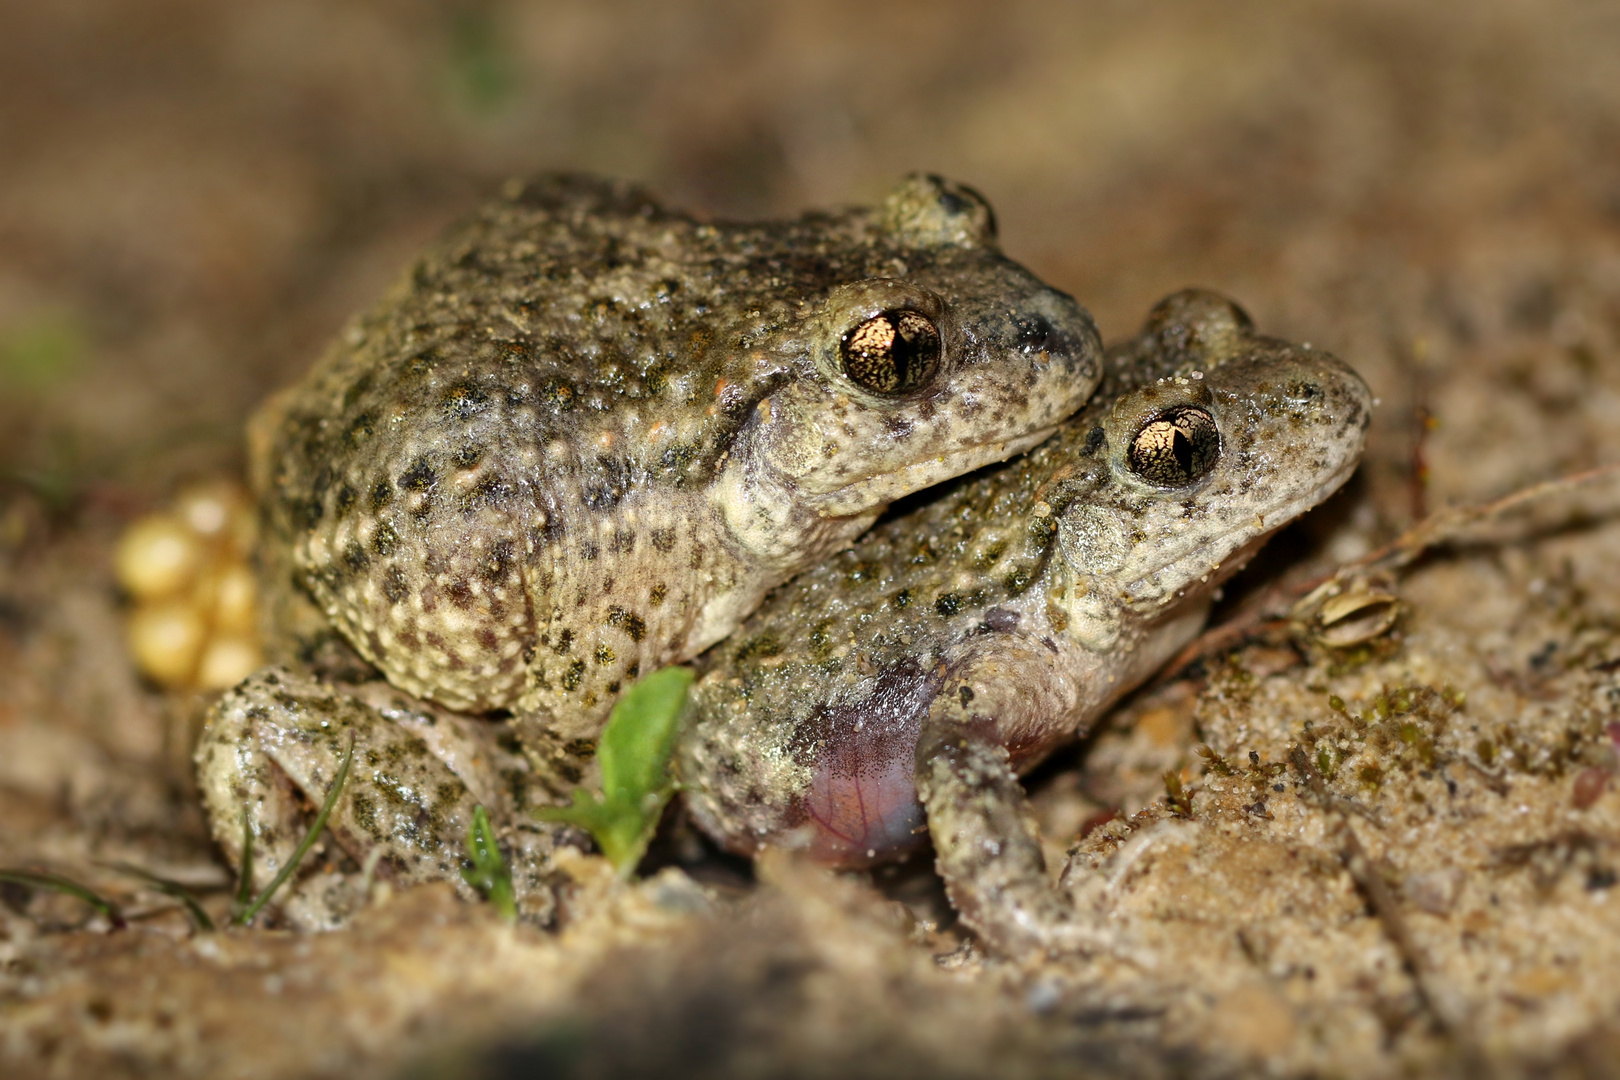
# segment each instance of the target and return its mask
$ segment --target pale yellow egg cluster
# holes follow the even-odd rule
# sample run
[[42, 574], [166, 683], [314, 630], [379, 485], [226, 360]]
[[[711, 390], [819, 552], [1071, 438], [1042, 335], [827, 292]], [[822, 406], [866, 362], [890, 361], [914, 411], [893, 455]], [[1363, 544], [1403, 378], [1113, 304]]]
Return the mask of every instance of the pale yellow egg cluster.
[[258, 586], [249, 564], [255, 533], [255, 509], [240, 488], [227, 481], [196, 484], [182, 491], [169, 510], [148, 515], [133, 523], [120, 539], [115, 556], [117, 580], [135, 602], [127, 624], [129, 646], [142, 673], [171, 689], [220, 689], [233, 685], [263, 664], [257, 629]]

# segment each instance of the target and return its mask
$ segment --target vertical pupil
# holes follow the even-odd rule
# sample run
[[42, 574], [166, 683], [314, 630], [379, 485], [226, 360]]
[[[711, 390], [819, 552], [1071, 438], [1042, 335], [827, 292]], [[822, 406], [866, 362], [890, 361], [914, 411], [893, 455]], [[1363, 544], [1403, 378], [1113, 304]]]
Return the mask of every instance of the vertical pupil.
[[929, 376], [940, 351], [938, 332], [925, 316], [908, 309], [883, 312], [865, 321], [847, 335], [842, 343], [844, 370], [849, 377], [865, 388], [882, 393], [905, 392], [920, 384]]
[[909, 385], [914, 368], [919, 357], [920, 331], [911, 320], [902, 317], [898, 327], [898, 334], [894, 355], [897, 381], [902, 386]]
[[1212, 416], [1205, 410], [1194, 407], [1180, 407], [1164, 413], [1144, 426], [1133, 441], [1128, 456], [1131, 469], [1151, 482], [1168, 486], [1181, 486], [1201, 478], [1213, 468], [1220, 453], [1219, 430]]
[[1172, 451], [1183, 473], [1190, 476], [1193, 472], [1193, 458], [1194, 450], [1192, 441], [1179, 423], [1175, 430], [1172, 443]]

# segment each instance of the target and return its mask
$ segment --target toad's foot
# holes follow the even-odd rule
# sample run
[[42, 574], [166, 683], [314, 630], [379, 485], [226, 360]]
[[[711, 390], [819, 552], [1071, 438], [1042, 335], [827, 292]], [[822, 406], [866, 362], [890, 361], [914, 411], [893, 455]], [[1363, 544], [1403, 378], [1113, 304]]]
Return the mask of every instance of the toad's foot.
[[351, 738], [355, 749], [349, 774], [326, 825], [337, 846], [366, 871], [344, 875], [309, 857], [276, 901], [287, 921], [309, 929], [337, 926], [365, 902], [365, 883], [371, 879], [398, 885], [446, 879], [470, 900], [478, 895], [463, 879], [468, 831], [476, 805], [484, 804], [496, 825], [522, 917], [548, 923], [555, 910], [550, 858], [555, 836], [514, 807], [510, 772], [523, 770], [522, 758], [498, 746], [496, 724], [427, 707], [383, 683], [337, 689], [286, 669], [269, 668], [233, 688], [211, 709], [196, 752], [200, 785], [217, 840], [235, 866], [242, 866], [244, 832], [252, 837], [252, 884], [255, 892], [264, 889], [292, 856], [314, 813], [332, 786]]
[[[994, 950], [1012, 958], [1075, 953], [1136, 959], [1118, 934], [1095, 917], [1077, 908], [1055, 888], [1046, 869], [1034, 816], [1014, 770], [996, 719], [996, 697], [1020, 693], [1014, 682], [965, 679], [952, 677], [932, 703], [917, 746], [916, 781], [936, 853], [937, 868], [960, 917]], [[1028, 701], [1003, 703], [1010, 709], [1028, 708]], [[978, 693], [962, 694], [970, 682]]]

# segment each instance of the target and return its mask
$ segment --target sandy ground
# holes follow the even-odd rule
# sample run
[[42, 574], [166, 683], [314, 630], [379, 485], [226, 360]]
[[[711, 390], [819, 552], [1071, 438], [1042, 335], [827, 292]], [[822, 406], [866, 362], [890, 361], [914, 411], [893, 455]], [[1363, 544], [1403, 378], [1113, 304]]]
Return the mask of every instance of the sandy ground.
[[1384, 581], [1404, 606], [1391, 634], [1337, 651], [1273, 624], [1140, 694], [1089, 744], [1048, 765], [1032, 782], [1054, 855], [1076, 846], [1073, 894], [1131, 944], [1128, 956], [1015, 967], [986, 956], [954, 925], [926, 866], [836, 879], [783, 859], [748, 871], [708, 853], [674, 822], [657, 875], [622, 890], [581, 859], [565, 930], [515, 928], [436, 889], [392, 896], [342, 934], [198, 933], [173, 901], [108, 868], [125, 860], [191, 885], [217, 915], [230, 887], [190, 797], [183, 742], [199, 704], [144, 686], [125, 657], [109, 554], [121, 527], [192, 479], [238, 471], [240, 421], [440, 228], [510, 176], [563, 166], [629, 175], [706, 214], [753, 217], [871, 198], [919, 167], [973, 182], [997, 204], [1006, 250], [1091, 307], [1109, 338], [1126, 335], [1159, 295], [1192, 283], [1230, 292], [1270, 331], [1333, 349], [1362, 371], [1381, 400], [1363, 473], [1235, 583], [1227, 619], [1286, 609], [1266, 602], [1399, 534], [1420, 516], [1620, 458], [1620, 9], [1578, 2], [1016, 3], [249, 3], [238, 0], [73, 1], [0, 8], [0, 866], [48, 866], [103, 887], [131, 916], [124, 931], [63, 896], [0, 884], [0, 1068], [6, 1076], [704, 1075], [1601, 1076], [1620, 1074], [1620, 797], [1620, 533], [1615, 485], [1595, 484], [1446, 546]]

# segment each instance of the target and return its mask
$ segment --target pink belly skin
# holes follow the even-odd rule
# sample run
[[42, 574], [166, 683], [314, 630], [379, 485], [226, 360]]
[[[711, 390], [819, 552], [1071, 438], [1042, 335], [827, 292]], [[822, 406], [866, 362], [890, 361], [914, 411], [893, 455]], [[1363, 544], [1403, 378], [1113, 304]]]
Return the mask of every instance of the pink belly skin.
[[818, 771], [802, 804], [806, 823], [814, 827], [809, 852], [817, 860], [837, 867], [856, 868], [886, 861], [921, 847], [926, 836], [924, 811], [917, 799], [912, 755], [908, 753], [849, 774], [826, 769]]
[[916, 795], [914, 758], [922, 717], [939, 686], [942, 674], [909, 663], [882, 674], [874, 691], [855, 708], [832, 706], [806, 723], [795, 738], [797, 756], [814, 770], [810, 785], [788, 814], [790, 827], [811, 827], [810, 853], [816, 860], [839, 867], [865, 867], [915, 850], [925, 844], [925, 815]]

